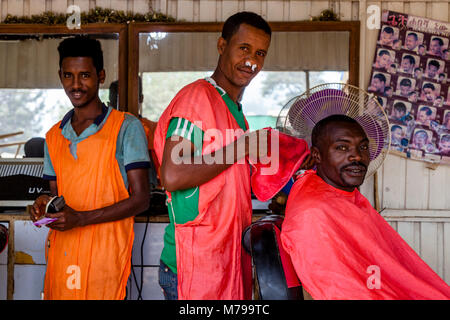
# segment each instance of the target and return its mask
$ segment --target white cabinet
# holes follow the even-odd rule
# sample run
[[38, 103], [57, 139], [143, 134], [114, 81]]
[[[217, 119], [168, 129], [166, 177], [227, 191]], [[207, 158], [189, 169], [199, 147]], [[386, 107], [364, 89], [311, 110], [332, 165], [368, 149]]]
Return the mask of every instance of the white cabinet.
[[[14, 266], [14, 293], [13, 298], [19, 300], [25, 300], [29, 299], [36, 300], [40, 299], [44, 281], [46, 267], [45, 254], [45, 245], [47, 234], [49, 229], [45, 227], [37, 228], [28, 220], [16, 220], [14, 225], [15, 249], [16, 262]], [[134, 274], [131, 272], [127, 285], [128, 299], [133, 300], [137, 299], [139, 294], [138, 287], [141, 288], [141, 261], [143, 261], [142, 268], [142, 288], [141, 295], [144, 300], [157, 300], [165, 298], [158, 283], [159, 258], [163, 247], [163, 240], [164, 230], [168, 223], [148, 223], [144, 241], [144, 235], [146, 223], [137, 222], [135, 225], [135, 237], [132, 254], [132, 259]], [[6, 299], [7, 277], [7, 250], [0, 255], [0, 299]], [[142, 246], [143, 260], [141, 257], [141, 248]]]

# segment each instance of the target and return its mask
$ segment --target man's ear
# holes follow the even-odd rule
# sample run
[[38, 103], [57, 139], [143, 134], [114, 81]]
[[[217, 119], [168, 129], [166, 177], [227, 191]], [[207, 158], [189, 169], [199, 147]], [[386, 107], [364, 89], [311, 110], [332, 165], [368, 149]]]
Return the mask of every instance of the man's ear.
[[227, 45], [227, 41], [222, 37], [221, 36], [218, 40], [217, 44], [217, 48], [220, 55], [222, 55], [224, 52]]
[[62, 80], [62, 71], [60, 68], [58, 71], [58, 76], [60, 80], [61, 82]]
[[104, 69], [103, 69], [98, 73], [98, 77], [99, 83], [104, 83], [106, 78], [106, 74]]
[[313, 158], [315, 163], [318, 164], [321, 162], [321, 158], [319, 149], [315, 146], [312, 146], [310, 149], [312, 158]]

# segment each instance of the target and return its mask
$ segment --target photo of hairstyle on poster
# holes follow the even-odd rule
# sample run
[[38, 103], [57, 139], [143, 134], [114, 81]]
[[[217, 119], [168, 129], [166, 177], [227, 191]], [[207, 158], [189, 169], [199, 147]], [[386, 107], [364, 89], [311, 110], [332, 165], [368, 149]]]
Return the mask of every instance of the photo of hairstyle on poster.
[[[450, 127], [450, 84], [449, 80], [450, 60], [450, 22], [433, 20], [423, 17], [415, 16], [383, 9], [381, 26], [378, 36], [372, 62], [372, 68], [368, 85], [368, 90], [383, 99], [381, 104], [385, 110], [390, 122], [391, 128], [392, 149], [409, 157], [428, 161], [432, 160], [450, 165], [450, 158], [448, 154]], [[446, 30], [444, 33], [438, 30]]]

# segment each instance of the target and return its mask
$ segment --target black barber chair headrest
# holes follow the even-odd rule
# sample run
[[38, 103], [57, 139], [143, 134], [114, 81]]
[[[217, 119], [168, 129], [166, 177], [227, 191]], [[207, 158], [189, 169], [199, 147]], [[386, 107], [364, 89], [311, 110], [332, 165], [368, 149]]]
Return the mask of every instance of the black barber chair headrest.
[[288, 287], [279, 249], [280, 244], [277, 239], [275, 227], [280, 231], [284, 217], [277, 215], [270, 215], [260, 219], [252, 224], [244, 230], [242, 239], [244, 249], [252, 256], [253, 264], [255, 268], [259, 289], [259, 295], [262, 300], [292, 300], [303, 299], [301, 287], [288, 288]]

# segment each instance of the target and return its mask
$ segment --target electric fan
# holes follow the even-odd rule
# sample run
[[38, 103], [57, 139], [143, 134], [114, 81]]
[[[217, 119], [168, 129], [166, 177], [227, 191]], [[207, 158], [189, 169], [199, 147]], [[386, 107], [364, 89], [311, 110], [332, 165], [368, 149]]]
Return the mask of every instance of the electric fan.
[[277, 119], [276, 128], [280, 131], [305, 140], [311, 147], [311, 133], [313, 128], [318, 121], [331, 115], [338, 114], [346, 115], [356, 120], [363, 128], [369, 140], [370, 162], [366, 177], [372, 176], [383, 162], [389, 150], [390, 142], [389, 122], [386, 114], [374, 95], [368, 93], [360, 88], [350, 85], [342, 83], [329, 83], [320, 85], [314, 87], [302, 94], [293, 98], [282, 108]]

